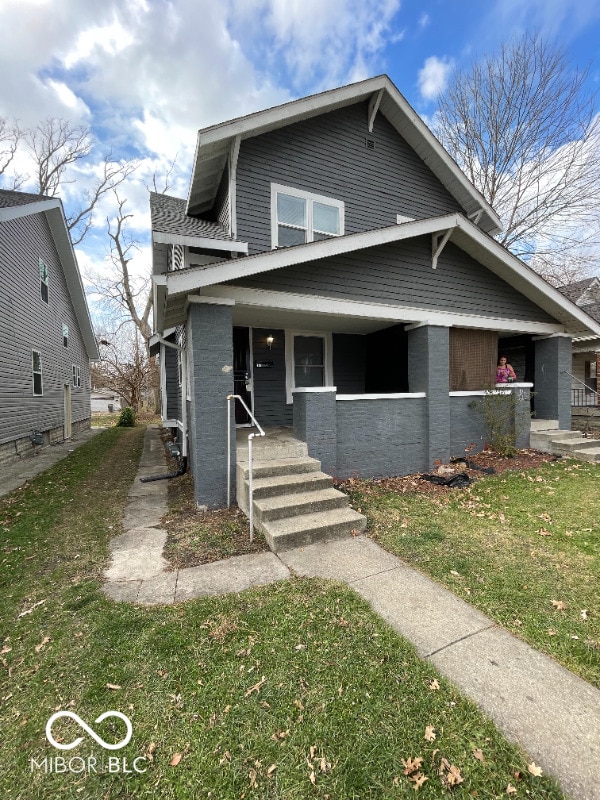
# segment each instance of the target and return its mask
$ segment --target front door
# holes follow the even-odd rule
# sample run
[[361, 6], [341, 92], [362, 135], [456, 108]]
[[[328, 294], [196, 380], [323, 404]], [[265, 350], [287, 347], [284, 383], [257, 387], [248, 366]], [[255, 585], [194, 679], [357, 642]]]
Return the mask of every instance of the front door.
[[[250, 335], [249, 328], [245, 327], [233, 326], [233, 359], [234, 381], [234, 394], [241, 396], [248, 407], [252, 410], [251, 382]], [[250, 425], [251, 421], [249, 416], [242, 404], [235, 401], [235, 417], [237, 425]]]

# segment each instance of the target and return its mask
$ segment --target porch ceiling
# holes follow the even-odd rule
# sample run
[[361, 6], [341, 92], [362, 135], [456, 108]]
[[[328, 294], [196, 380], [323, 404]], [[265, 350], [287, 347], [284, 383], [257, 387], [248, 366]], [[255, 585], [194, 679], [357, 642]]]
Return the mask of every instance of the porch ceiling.
[[233, 324], [239, 326], [259, 328], [287, 329], [326, 332], [366, 334], [398, 324], [398, 320], [371, 319], [303, 311], [294, 311], [278, 309], [272, 309], [254, 306], [244, 306], [235, 304], [232, 309]]

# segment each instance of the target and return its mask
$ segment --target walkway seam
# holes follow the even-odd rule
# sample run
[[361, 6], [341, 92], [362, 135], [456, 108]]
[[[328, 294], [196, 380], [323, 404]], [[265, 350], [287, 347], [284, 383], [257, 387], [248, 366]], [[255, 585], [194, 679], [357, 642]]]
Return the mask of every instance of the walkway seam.
[[501, 627], [496, 623], [493, 622], [489, 625], [484, 627], [479, 630], [471, 632], [453, 641], [448, 643], [429, 653], [424, 655], [423, 658], [429, 659], [441, 652], [446, 650], [454, 646], [459, 643], [476, 636], [491, 629]]

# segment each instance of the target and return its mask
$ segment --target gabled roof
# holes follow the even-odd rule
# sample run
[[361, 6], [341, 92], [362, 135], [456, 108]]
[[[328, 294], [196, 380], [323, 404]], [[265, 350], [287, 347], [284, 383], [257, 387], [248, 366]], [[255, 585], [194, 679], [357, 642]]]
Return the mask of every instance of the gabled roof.
[[600, 324], [593, 319], [514, 255], [461, 214], [450, 214], [445, 216], [404, 223], [388, 227], [270, 251], [242, 258], [171, 272], [161, 278], [161, 284], [157, 286], [157, 302], [155, 310], [158, 330], [160, 330], [168, 298], [178, 295], [182, 297], [206, 287], [269, 271], [426, 235], [450, 232], [448, 241], [452, 242], [486, 268], [504, 280], [547, 312], [564, 326], [564, 332], [574, 336], [587, 335], [600, 336]]
[[61, 199], [0, 189], [0, 224], [16, 219], [42, 212], [46, 216], [64, 273], [67, 286], [82, 337], [90, 360], [96, 360], [100, 357], [81, 278], [62, 205]]
[[558, 287], [561, 292], [572, 301], [581, 306], [585, 306], [597, 302], [593, 296], [587, 296], [591, 290], [600, 288], [600, 280], [596, 275], [595, 276]]
[[481, 229], [492, 234], [501, 231], [501, 221], [491, 207], [469, 180], [388, 77], [383, 75], [374, 78], [311, 96], [203, 129], [199, 131], [187, 206], [188, 214], [199, 214], [210, 210], [213, 206], [219, 185], [231, 151], [238, 139], [245, 139], [354, 104], [369, 101], [370, 121], [377, 125], [376, 114], [381, 112], [415, 151], [465, 210], [467, 216], [479, 215], [478, 224]]

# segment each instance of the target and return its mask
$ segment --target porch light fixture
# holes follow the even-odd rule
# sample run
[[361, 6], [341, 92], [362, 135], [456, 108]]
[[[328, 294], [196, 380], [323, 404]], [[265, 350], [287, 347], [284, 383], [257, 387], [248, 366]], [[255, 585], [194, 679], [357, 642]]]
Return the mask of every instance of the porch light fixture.
[[272, 347], [272, 345], [274, 341], [274, 339], [273, 335], [270, 334], [266, 339], [266, 342], [270, 350]]

